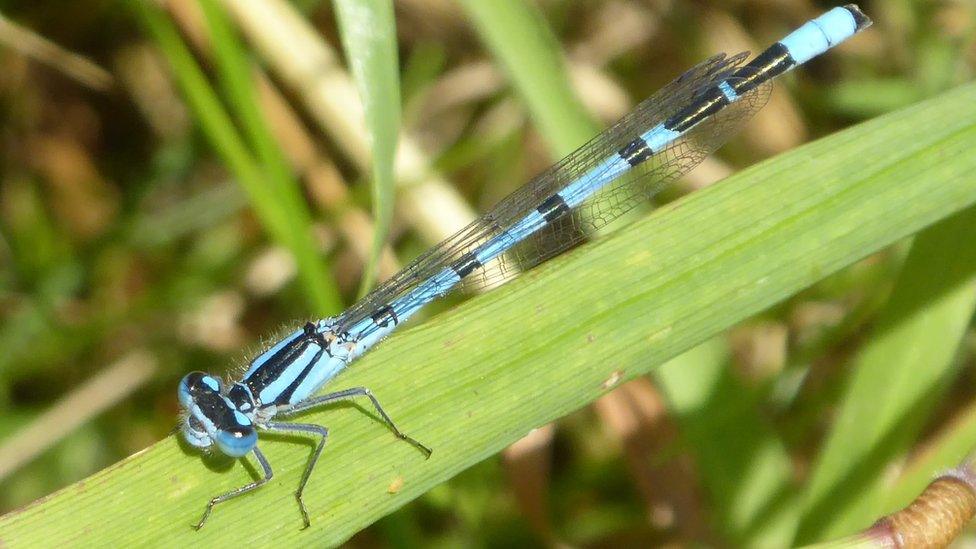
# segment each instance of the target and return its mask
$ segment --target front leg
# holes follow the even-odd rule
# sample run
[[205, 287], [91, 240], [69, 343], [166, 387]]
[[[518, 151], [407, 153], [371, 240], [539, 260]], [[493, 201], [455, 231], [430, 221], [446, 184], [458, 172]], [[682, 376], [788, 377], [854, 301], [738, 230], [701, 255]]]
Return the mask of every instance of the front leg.
[[304, 525], [303, 529], [310, 527], [310, 519], [305, 505], [303, 499], [303, 493], [312, 472], [324, 448], [328, 434], [328, 429], [322, 426], [311, 424], [268, 422], [265, 427], [266, 430], [280, 432], [292, 432], [309, 433], [321, 436], [319, 442], [311, 457], [300, 481], [299, 487], [295, 494], [303, 517]]
[[277, 413], [290, 415], [316, 407], [352, 399], [356, 397], [367, 397], [370, 401], [387, 426], [392, 430], [397, 437], [411, 444], [424, 453], [426, 458], [430, 457], [432, 450], [415, 439], [401, 432], [393, 421], [385, 411], [370, 390], [364, 387], [357, 387], [308, 399], [286, 408], [279, 408]]
[[215, 497], [210, 500], [204, 513], [200, 520], [194, 527], [197, 530], [201, 529], [209, 517], [215, 505], [244, 494], [254, 490], [267, 483], [273, 476], [273, 472], [268, 462], [258, 448], [254, 446], [253, 452], [264, 473], [264, 477], [258, 480], [245, 485], [226, 493]]

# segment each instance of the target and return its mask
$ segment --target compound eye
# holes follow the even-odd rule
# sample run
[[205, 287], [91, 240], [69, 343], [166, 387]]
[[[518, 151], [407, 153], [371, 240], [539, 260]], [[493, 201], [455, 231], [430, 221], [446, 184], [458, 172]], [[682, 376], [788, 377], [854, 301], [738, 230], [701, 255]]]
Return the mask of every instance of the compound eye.
[[247, 425], [236, 425], [226, 429], [222, 429], [217, 432], [215, 437], [218, 446], [223, 453], [231, 457], [241, 457], [245, 455], [253, 449], [257, 442], [257, 434], [253, 426]]
[[190, 408], [193, 404], [197, 396], [208, 393], [218, 393], [220, 390], [220, 380], [214, 376], [201, 372], [191, 372], [185, 376], [181, 381], [178, 390], [178, 396], [180, 401], [184, 408]]

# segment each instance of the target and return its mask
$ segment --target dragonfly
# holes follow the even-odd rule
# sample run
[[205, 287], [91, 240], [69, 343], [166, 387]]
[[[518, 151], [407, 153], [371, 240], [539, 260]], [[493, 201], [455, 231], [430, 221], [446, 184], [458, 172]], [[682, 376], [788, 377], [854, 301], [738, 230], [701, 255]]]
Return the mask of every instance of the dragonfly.
[[179, 383], [178, 396], [183, 412], [180, 432], [190, 446], [244, 460], [253, 455], [262, 472], [258, 479], [211, 499], [195, 528], [203, 528], [215, 506], [258, 489], [273, 477], [272, 467], [258, 446], [258, 431], [312, 436], [318, 439], [295, 492], [305, 529], [311, 522], [302, 496], [328, 439], [328, 428], [315, 424], [278, 421], [309, 410], [353, 399], [367, 399], [391, 432], [430, 458], [432, 449], [401, 431], [368, 388], [358, 387], [317, 395], [318, 391], [353, 362], [430, 303], [455, 289], [495, 286], [540, 263], [571, 248], [624, 213], [641, 204], [702, 161], [766, 103], [772, 80], [848, 39], [869, 26], [871, 21], [854, 3], [832, 9], [806, 23], [754, 57], [719, 54], [695, 66], [645, 100], [621, 120], [499, 202], [490, 211], [422, 255], [341, 314], [302, 325], [251, 360], [244, 375], [234, 382], [203, 372], [188, 373]]

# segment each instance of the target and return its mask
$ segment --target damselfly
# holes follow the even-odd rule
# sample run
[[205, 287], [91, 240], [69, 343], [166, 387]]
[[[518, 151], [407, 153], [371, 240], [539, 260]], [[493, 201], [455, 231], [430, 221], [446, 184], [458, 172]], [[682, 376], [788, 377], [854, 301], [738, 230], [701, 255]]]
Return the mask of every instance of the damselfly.
[[216, 449], [228, 456], [243, 459], [252, 453], [263, 473], [260, 479], [211, 499], [196, 528], [203, 527], [215, 505], [259, 488], [272, 477], [272, 468], [257, 445], [259, 431], [309, 434], [319, 439], [295, 492], [306, 527], [310, 524], [302, 495], [327, 440], [328, 430], [316, 424], [279, 422], [275, 418], [294, 415], [312, 408], [359, 397], [367, 398], [391, 431], [429, 457], [432, 450], [400, 431], [370, 391], [362, 387], [312, 396], [357, 358], [432, 301], [461, 285], [496, 284], [581, 242], [589, 234], [649, 198], [674, 179], [696, 166], [766, 102], [771, 80], [853, 36], [872, 23], [854, 4], [835, 8], [810, 21], [746, 63], [746, 53], [733, 56], [718, 55], [690, 69], [607, 130], [497, 204], [491, 211], [427, 252], [340, 315], [304, 325], [252, 360], [241, 380], [229, 382], [202, 372], [189, 373], [179, 384], [179, 399], [186, 413], [181, 432], [191, 446]]

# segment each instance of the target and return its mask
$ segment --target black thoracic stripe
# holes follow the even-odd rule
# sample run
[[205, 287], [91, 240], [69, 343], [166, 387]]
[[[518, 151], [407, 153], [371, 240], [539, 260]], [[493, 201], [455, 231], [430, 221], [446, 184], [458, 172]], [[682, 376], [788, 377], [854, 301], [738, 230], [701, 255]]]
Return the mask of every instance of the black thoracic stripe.
[[537, 209], [537, 210], [544, 218], [546, 222], [551, 222], [563, 214], [569, 211], [569, 207], [562, 197], [557, 194], [555, 194], [544, 200]]
[[388, 322], [392, 321], [395, 326], [398, 322], [398, 318], [393, 309], [389, 305], [385, 305], [374, 313], [371, 317], [375, 325], [382, 327], [386, 326]]
[[458, 261], [451, 265], [451, 267], [455, 272], [459, 278], [463, 278], [475, 270], [482, 267], [482, 265], [476, 258], [473, 253], [467, 253], [461, 257]]
[[314, 338], [305, 333], [299, 335], [292, 341], [271, 356], [249, 377], [245, 381], [252, 394], [258, 397], [260, 389], [271, 383], [280, 376], [287, 367], [298, 357], [302, 354], [310, 343], [314, 342]]
[[739, 95], [743, 95], [767, 81], [785, 72], [795, 65], [795, 61], [790, 55], [786, 47], [778, 42], [768, 48], [747, 64], [736, 71], [729, 80], [730, 85]]
[[245, 384], [235, 383], [228, 392], [228, 397], [234, 405], [237, 408], [242, 411], [247, 411], [253, 404], [253, 395]]
[[650, 158], [654, 153], [643, 138], [639, 137], [629, 143], [618, 152], [619, 156], [626, 160], [631, 166], [636, 166]]
[[679, 132], [684, 132], [716, 113], [729, 104], [729, 99], [717, 85], [706, 90], [688, 105], [663, 123], [667, 129]]
[[291, 398], [292, 395], [298, 387], [305, 379], [321, 358], [324, 351], [321, 347], [318, 352], [312, 357], [299, 374], [278, 396], [273, 403], [279, 405], [287, 404]]

